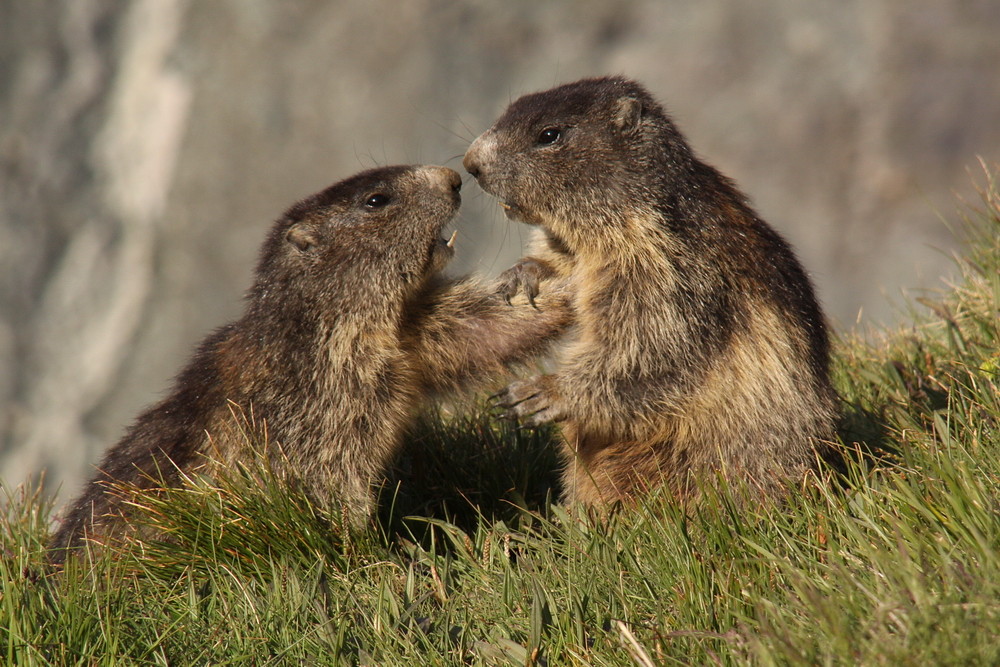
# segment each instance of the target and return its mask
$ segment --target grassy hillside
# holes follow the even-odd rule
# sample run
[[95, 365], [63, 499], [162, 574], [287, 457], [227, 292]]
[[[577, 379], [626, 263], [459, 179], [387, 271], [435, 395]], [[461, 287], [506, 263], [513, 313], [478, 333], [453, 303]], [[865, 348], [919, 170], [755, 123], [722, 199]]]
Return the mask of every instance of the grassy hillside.
[[845, 401], [843, 462], [794, 494], [782, 508], [736, 511], [732, 496], [722, 491], [695, 516], [682, 516], [666, 497], [655, 496], [603, 523], [549, 504], [557, 466], [549, 433], [516, 432], [472, 408], [462, 416], [428, 415], [385, 488], [378, 526], [361, 534], [346, 533], [287, 485], [258, 470], [164, 496], [140, 498], [146, 518], [173, 537], [169, 543], [137, 543], [132, 554], [73, 565], [60, 577], [42, 575], [43, 548], [52, 508], [31, 491], [14, 490], [3, 514], [0, 619], [0, 660], [20, 664], [459, 664], [538, 665], [768, 664], [999, 664], [1000, 655], [1000, 358], [1000, 189], [991, 181], [963, 228], [969, 239], [958, 282], [940, 294], [918, 298], [910, 325], [875, 339], [841, 341], [835, 360], [837, 383]]

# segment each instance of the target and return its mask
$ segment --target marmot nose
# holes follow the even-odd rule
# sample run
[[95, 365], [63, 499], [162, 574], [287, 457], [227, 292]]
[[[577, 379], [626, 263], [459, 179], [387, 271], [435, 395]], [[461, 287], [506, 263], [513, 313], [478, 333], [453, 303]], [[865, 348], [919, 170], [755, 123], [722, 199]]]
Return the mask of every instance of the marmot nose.
[[446, 181], [453, 192], [459, 192], [462, 186], [462, 178], [456, 171], [449, 169], [446, 177]]
[[463, 160], [463, 166], [469, 174], [478, 179], [481, 175], [480, 149], [482, 142], [480, 138], [473, 142], [466, 153]]
[[450, 190], [453, 193], [458, 193], [462, 185], [462, 178], [460, 174], [451, 168], [433, 165], [420, 167], [419, 169], [435, 188]]
[[470, 175], [478, 179], [480, 175], [480, 168], [477, 162], [473, 159], [471, 154], [467, 154], [463, 161], [463, 166]]

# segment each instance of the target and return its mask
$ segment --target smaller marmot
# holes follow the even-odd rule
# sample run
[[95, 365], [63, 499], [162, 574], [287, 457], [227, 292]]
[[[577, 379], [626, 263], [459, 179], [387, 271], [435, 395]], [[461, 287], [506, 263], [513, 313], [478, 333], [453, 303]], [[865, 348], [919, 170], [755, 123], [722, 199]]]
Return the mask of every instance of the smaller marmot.
[[698, 479], [719, 474], [765, 496], [802, 477], [834, 432], [839, 403], [828, 375], [829, 340], [825, 321], [808, 278], [787, 243], [757, 215], [731, 181], [697, 158], [664, 110], [643, 86], [625, 78], [585, 79], [519, 98], [468, 150], [463, 164], [485, 190], [497, 197], [511, 219], [539, 226], [542, 233], [531, 253], [510, 276], [512, 292], [523, 286], [533, 295], [538, 276], [567, 275], [578, 319], [566, 342], [555, 373], [514, 383], [501, 395], [501, 405], [529, 425], [558, 421], [566, 444], [565, 499], [598, 506], [622, 500], [663, 481], [682, 499], [698, 495]]
[[437, 275], [454, 251], [439, 235], [459, 209], [461, 178], [448, 168], [399, 166], [374, 169], [349, 178], [291, 207], [272, 229], [263, 247], [244, 316], [206, 338], [165, 399], [144, 412], [104, 458], [98, 473], [72, 505], [50, 544], [50, 560], [56, 564], [87, 541], [100, 544], [116, 539], [128, 526], [125, 501], [110, 491], [109, 484], [128, 481], [142, 488], [180, 486], [185, 474], [212, 474], [214, 464], [245, 460], [251, 454], [234, 412], [252, 416], [268, 435], [270, 460], [293, 473], [315, 499], [336, 512], [342, 507], [354, 524], [365, 522], [373, 508], [372, 485], [378, 482], [418, 404], [431, 392], [457, 388], [464, 380], [489, 378], [508, 364], [538, 354], [571, 318], [568, 297], [556, 286], [532, 307], [522, 299], [511, 308], [491, 285]]

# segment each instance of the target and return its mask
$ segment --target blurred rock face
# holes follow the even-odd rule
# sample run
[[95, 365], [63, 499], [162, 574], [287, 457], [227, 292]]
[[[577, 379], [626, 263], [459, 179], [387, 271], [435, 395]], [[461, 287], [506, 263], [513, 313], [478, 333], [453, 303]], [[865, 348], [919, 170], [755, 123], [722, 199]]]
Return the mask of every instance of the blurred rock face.
[[[594, 74], [623, 73], [643, 81], [665, 103], [699, 154], [739, 182], [761, 214], [795, 244], [838, 328], [850, 328], [861, 309], [867, 321], [891, 321], [890, 299], [903, 287], [933, 286], [950, 267], [945, 252], [953, 243], [940, 218], [953, 218], [956, 191], [972, 199], [969, 172], [978, 172], [977, 157], [1000, 161], [1000, 5], [990, 0], [848, 1], [826, 7], [783, 0], [756, 3], [563, 0], [544, 3], [354, 0], [349, 2], [237, 0], [197, 3], [184, 0], [17, 0], [0, 5], [0, 417], [0, 476], [11, 485], [43, 467], [71, 493], [139, 408], [157, 399], [200, 337], [238, 314], [265, 228], [292, 202], [360, 169], [388, 163], [439, 163], [457, 167], [468, 144], [518, 95]], [[457, 269], [497, 273], [519, 257], [527, 229], [507, 223], [491, 200], [469, 185], [460, 228]]]

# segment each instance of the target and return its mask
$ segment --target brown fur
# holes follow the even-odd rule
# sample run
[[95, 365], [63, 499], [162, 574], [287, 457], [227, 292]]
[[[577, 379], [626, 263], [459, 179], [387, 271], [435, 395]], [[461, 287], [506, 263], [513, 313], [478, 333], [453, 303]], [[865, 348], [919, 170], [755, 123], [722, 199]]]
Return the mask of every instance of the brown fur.
[[766, 495], [803, 476], [833, 432], [838, 403], [828, 376], [829, 335], [810, 282], [785, 241], [756, 215], [742, 195], [727, 178], [697, 158], [661, 107], [641, 85], [623, 78], [588, 79], [518, 99], [470, 148], [463, 163], [485, 190], [497, 196], [511, 218], [541, 227], [531, 255], [508, 275], [507, 293], [531, 291], [540, 277], [563, 276], [569, 280], [578, 321], [561, 354], [557, 373], [513, 383], [500, 398], [510, 414], [532, 425], [550, 421], [560, 422], [566, 445], [565, 497], [569, 500], [599, 506], [625, 499], [664, 481], [681, 497], [695, 497], [699, 478], [719, 474]]
[[207, 337], [164, 400], [147, 410], [105, 456], [98, 473], [72, 505], [51, 542], [51, 557], [55, 564], [86, 541], [107, 542], [125, 528], [125, 501], [110, 492], [108, 484], [126, 482], [146, 487], [182, 485], [185, 474], [212, 472], [213, 461], [227, 465], [250, 456], [241, 414], [266, 429], [274, 464], [292, 473], [319, 502], [339, 513], [340, 505], [355, 524], [365, 522], [373, 508], [372, 488], [397, 450], [402, 431], [427, 393], [451, 390], [468, 380], [489, 378], [511, 363], [535, 354], [569, 321], [568, 297], [556, 287], [533, 308], [522, 299], [511, 307], [496, 292], [496, 286], [437, 275], [452, 253], [439, 234], [458, 210], [461, 180], [456, 172], [442, 167], [388, 167], [361, 173], [293, 206], [274, 226], [265, 242], [244, 316]]

